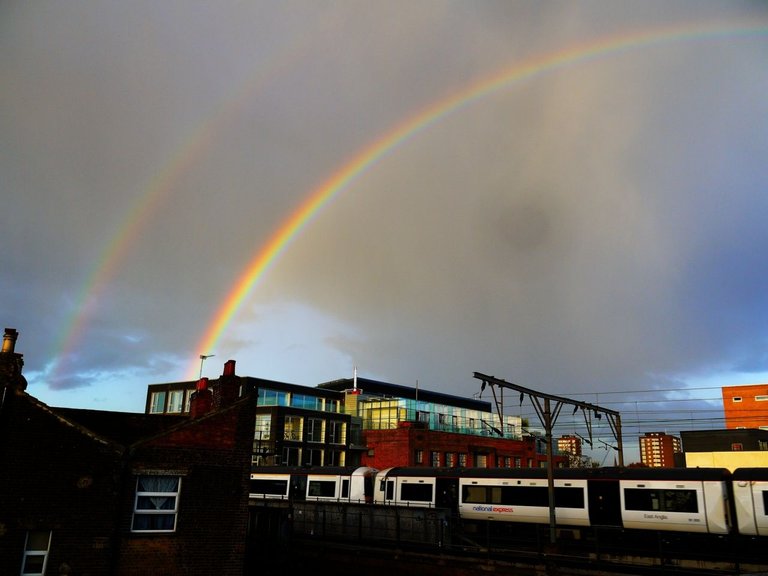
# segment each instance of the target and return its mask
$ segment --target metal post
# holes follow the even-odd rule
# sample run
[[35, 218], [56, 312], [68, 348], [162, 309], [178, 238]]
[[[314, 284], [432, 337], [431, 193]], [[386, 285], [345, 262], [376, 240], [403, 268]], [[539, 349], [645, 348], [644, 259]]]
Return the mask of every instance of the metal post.
[[544, 398], [544, 408], [543, 412], [545, 428], [545, 434], [547, 454], [547, 469], [548, 491], [549, 507], [550, 543], [555, 545], [556, 539], [556, 532], [555, 528], [556, 524], [555, 498], [554, 485], [553, 443], [552, 432], [553, 424], [549, 398]]

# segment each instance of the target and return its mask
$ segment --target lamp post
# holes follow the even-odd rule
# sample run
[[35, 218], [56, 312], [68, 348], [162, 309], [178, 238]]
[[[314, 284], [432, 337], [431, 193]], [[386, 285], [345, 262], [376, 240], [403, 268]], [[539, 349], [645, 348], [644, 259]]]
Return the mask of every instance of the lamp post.
[[216, 355], [212, 354], [208, 355], [202, 355], [202, 353], [199, 357], [201, 362], [200, 363], [200, 370], [199, 379], [203, 378], [202, 377], [203, 365], [205, 360]]

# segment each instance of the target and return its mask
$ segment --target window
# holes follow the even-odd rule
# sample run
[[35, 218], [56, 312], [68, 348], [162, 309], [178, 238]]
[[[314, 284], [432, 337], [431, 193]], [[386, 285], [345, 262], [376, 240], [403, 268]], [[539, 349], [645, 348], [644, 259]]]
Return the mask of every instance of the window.
[[731, 450], [734, 451], [743, 451], [743, 444], [741, 443], [732, 443], [731, 446]]
[[316, 443], [323, 442], [323, 420], [316, 418], [307, 418], [307, 442], [314, 442]]
[[417, 414], [417, 420], [418, 422], [422, 422], [429, 423], [430, 417], [430, 413], [426, 411], [418, 411]]
[[439, 467], [440, 465], [440, 453], [437, 451], [432, 451], [430, 455], [431, 462], [431, 466], [434, 467]]
[[182, 411], [184, 391], [180, 390], [173, 390], [175, 391], [170, 391], [169, 396], [167, 412], [172, 413], [179, 413]]
[[336, 496], [336, 480], [309, 480], [307, 495], [313, 497], [332, 498]]
[[136, 495], [132, 528], [132, 532], [175, 532], [181, 478], [177, 476], [152, 476], [138, 476], [137, 481]]
[[290, 466], [296, 466], [301, 464], [300, 460], [301, 456], [301, 448], [284, 447], [282, 457], [283, 461], [283, 465]]
[[323, 466], [323, 450], [317, 449], [308, 449], [305, 451], [306, 455], [306, 464], [314, 466]]
[[297, 416], [286, 416], [284, 426], [284, 440], [302, 441], [302, 418]]
[[487, 454], [475, 453], [474, 457], [475, 463], [475, 467], [482, 468], [486, 468], [487, 466]]
[[290, 404], [291, 406], [304, 409], [317, 410], [322, 410], [322, 400], [323, 399], [311, 396], [299, 394], [292, 394]]
[[163, 392], [154, 392], [151, 394], [150, 407], [150, 413], [163, 413], [165, 409], [165, 400], [166, 394], [163, 390]]
[[[467, 485], [463, 487], [462, 496], [462, 502], [468, 503], [491, 504], [515, 506], [549, 507], [549, 491], [547, 486], [491, 486], [479, 485]], [[568, 508], [585, 509], [585, 496], [583, 488], [575, 487], [554, 487], [555, 506], [559, 508]]]
[[186, 413], [190, 413], [190, 405], [192, 393], [196, 391], [194, 390], [189, 389], [191, 390], [186, 390], [185, 395], [184, 407], [183, 411]]
[[45, 574], [48, 553], [50, 548], [51, 535], [51, 531], [27, 531], [21, 575], [23, 576], [40, 575]]
[[742, 402], [742, 397], [738, 396], [736, 396], [732, 398], [732, 402]]
[[271, 439], [271, 414], [256, 414], [255, 425], [254, 439], [258, 441], [269, 440]]
[[459, 453], [458, 456], [458, 462], [460, 467], [466, 467], [467, 465], [467, 454], [465, 453]]
[[447, 452], [444, 454], [445, 462], [445, 466], [450, 467], [454, 467], [456, 466], [456, 462], [455, 453], [451, 452]]
[[326, 466], [343, 466], [345, 461], [345, 453], [342, 451], [330, 450], [325, 453]]
[[755, 397], [755, 401], [768, 401], [768, 395], [756, 395]]
[[279, 391], [262, 388], [258, 388], [258, 406], [288, 406], [288, 396], [286, 392]]
[[330, 421], [328, 424], [329, 431], [329, 435], [328, 442], [334, 444], [344, 444], [344, 423], [336, 421]]
[[400, 499], [406, 501], [432, 502], [433, 497], [432, 484], [424, 483], [406, 483], [401, 484], [400, 493]]
[[423, 462], [423, 450], [415, 450], [414, 459], [414, 463], [417, 464], [422, 464]]
[[626, 510], [649, 511], [674, 512], [697, 513], [698, 507], [696, 490], [680, 489], [671, 490], [655, 489], [625, 489], [624, 494]]

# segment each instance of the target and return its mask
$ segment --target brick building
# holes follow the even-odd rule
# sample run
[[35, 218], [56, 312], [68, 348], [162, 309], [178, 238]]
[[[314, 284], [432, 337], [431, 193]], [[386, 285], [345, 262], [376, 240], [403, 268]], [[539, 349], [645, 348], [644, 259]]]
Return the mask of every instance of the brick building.
[[191, 399], [191, 417], [136, 414], [50, 407], [26, 393], [22, 355], [15, 352], [16, 330], [6, 329], [0, 362], [0, 574], [58, 574], [138, 576], [147, 574], [180, 575], [241, 575], [247, 562], [248, 490], [255, 410], [255, 396], [241, 393], [241, 383], [233, 371], [218, 382], [218, 395], [202, 386]]
[[731, 429], [768, 429], [768, 384], [753, 384], [749, 385], [727, 386], [721, 388], [726, 428]]
[[682, 452], [681, 438], [661, 432], [648, 432], [639, 438], [639, 442], [641, 462], [647, 466], [652, 467], [676, 467], [676, 455]]
[[[254, 434], [253, 463], [257, 465], [363, 465], [381, 469], [391, 466], [506, 467], [540, 467], [546, 465], [547, 455], [542, 437], [523, 432], [522, 418], [515, 416], [500, 417], [489, 402], [356, 377], [323, 383], [314, 388], [249, 377], [240, 377], [243, 385], [255, 391], [258, 401]], [[148, 413], [165, 414], [187, 414], [194, 381], [148, 385], [145, 408]], [[556, 453], [554, 459], [556, 466], [567, 466], [568, 455]]]

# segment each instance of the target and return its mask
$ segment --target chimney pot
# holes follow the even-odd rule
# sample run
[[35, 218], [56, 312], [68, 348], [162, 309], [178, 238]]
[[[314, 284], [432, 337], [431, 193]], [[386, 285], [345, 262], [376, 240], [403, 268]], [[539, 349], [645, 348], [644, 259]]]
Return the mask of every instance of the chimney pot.
[[18, 337], [18, 331], [12, 328], [5, 328], [5, 332], [3, 338], [2, 349], [2, 353], [13, 353], [15, 349], [15, 343]]

